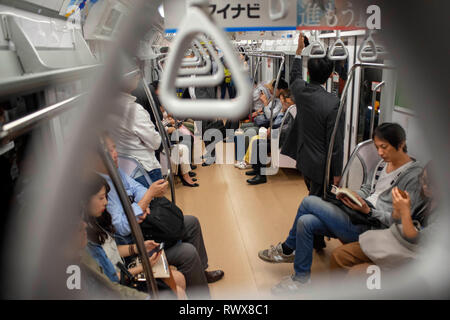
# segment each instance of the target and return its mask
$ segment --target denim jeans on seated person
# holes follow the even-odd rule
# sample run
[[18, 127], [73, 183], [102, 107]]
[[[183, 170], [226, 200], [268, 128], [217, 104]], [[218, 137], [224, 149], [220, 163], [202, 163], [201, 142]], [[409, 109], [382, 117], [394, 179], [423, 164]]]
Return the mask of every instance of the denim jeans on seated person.
[[303, 280], [309, 278], [311, 269], [313, 254], [313, 236], [316, 234], [340, 239], [344, 243], [346, 243], [358, 241], [360, 234], [368, 230], [371, 227], [364, 225], [356, 225], [352, 224], [347, 214], [338, 207], [331, 203], [327, 202], [316, 196], [309, 196], [304, 198], [299, 208], [291, 230], [286, 240], [286, 245], [295, 251], [294, 269], [296, 278]]
[[151, 183], [149, 184], [143, 175], [139, 177], [135, 178], [135, 180], [141, 184], [146, 188], [149, 188], [151, 184], [152, 183], [161, 179], [163, 179], [162, 172], [160, 168], [158, 168], [151, 171], [147, 172], [151, 180]]

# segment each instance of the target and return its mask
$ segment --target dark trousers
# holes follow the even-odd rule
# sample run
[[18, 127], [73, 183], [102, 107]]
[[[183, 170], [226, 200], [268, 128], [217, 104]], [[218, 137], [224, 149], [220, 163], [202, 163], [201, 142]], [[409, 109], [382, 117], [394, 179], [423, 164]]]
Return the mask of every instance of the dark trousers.
[[[313, 181], [309, 178], [305, 176], [304, 175], [304, 180], [308, 190], [310, 196], [312, 195], [320, 197], [324, 196], [323, 195], [323, 184], [319, 184]], [[313, 244], [314, 248], [321, 250], [320, 249], [326, 246], [325, 244], [324, 237], [321, 235], [314, 235], [314, 236]]]
[[184, 215], [185, 233], [181, 242], [165, 250], [167, 259], [170, 265], [174, 265], [185, 276], [186, 282], [186, 293], [190, 299], [191, 298], [210, 299], [210, 294], [205, 272], [208, 266], [208, 259], [205, 247], [200, 224], [197, 218], [193, 216]]
[[304, 181], [307, 187], [310, 196], [313, 195], [320, 197], [324, 196], [323, 195], [323, 184], [319, 184], [313, 181], [309, 178], [305, 176], [304, 177]]

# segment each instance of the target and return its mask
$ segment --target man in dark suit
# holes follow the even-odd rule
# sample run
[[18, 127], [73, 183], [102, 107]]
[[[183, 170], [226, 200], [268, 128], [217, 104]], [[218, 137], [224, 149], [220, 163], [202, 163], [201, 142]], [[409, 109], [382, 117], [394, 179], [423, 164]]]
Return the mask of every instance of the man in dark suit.
[[[339, 99], [334, 95], [326, 91], [322, 85], [327, 81], [333, 70], [333, 62], [326, 58], [308, 59], [308, 70], [310, 77], [310, 84], [302, 79], [302, 62], [301, 53], [304, 47], [304, 37], [300, 33], [297, 51], [290, 77], [290, 88], [293, 93], [298, 112], [294, 125], [281, 152], [297, 160], [297, 169], [302, 172], [307, 187], [310, 195], [323, 196], [323, 184], [327, 153], [339, 106]], [[333, 184], [339, 183], [343, 160], [344, 117], [342, 114], [336, 137], [333, 150], [331, 168], [331, 175]], [[325, 246], [323, 238], [315, 240], [315, 248], [320, 249]]]

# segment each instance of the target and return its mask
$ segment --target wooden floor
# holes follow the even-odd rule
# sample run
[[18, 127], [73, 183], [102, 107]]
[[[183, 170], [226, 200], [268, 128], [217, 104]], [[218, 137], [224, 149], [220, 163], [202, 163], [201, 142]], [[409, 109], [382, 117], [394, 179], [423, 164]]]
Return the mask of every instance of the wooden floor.
[[[276, 176], [268, 176], [268, 183], [253, 186], [246, 182], [245, 170], [239, 170], [231, 164], [216, 164], [206, 167], [199, 166], [196, 170], [199, 188], [192, 188], [176, 183], [176, 202], [186, 215], [194, 215], [200, 219], [209, 260], [209, 270], [220, 269], [224, 270], [226, 276], [220, 281], [210, 285], [212, 299], [272, 299], [270, 288], [279, 282], [282, 277], [293, 273], [293, 264], [272, 264], [264, 262], [258, 258], [258, 251], [285, 240], [291, 227], [299, 205], [307, 193], [302, 177], [295, 169], [281, 169]], [[312, 271], [313, 276], [327, 277], [330, 252], [340, 244], [337, 240], [327, 241], [327, 248], [320, 255], [314, 252]]]

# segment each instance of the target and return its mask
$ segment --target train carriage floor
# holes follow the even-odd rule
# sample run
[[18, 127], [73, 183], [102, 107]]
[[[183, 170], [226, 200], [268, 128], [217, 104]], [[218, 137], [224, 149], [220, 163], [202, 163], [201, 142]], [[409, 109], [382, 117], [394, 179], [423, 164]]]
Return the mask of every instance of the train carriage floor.
[[[258, 257], [258, 251], [284, 240], [290, 230], [300, 202], [308, 193], [301, 175], [295, 169], [280, 169], [277, 175], [269, 176], [267, 183], [258, 185], [249, 185], [246, 181], [249, 177], [245, 175], [245, 171], [237, 169], [231, 164], [216, 164], [205, 167], [198, 165], [196, 171], [200, 186], [196, 188], [183, 187], [180, 182], [176, 184], [176, 202], [186, 215], [191, 214], [197, 216], [201, 223], [209, 260], [209, 270], [224, 269], [225, 275], [222, 280], [210, 285], [212, 299], [271, 299], [270, 288], [279, 282], [282, 277], [293, 273], [293, 264], [272, 264], [264, 262]], [[327, 246], [321, 253], [314, 252], [312, 271], [312, 277], [319, 274], [325, 281], [329, 275], [329, 259], [332, 250], [341, 244], [337, 239], [331, 239], [331, 241], [326, 240]], [[233, 143], [227, 143], [223, 149], [233, 150]]]

